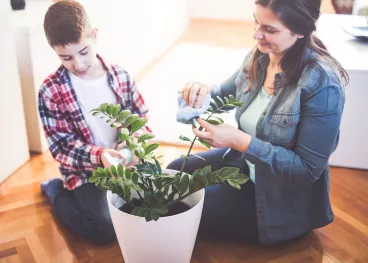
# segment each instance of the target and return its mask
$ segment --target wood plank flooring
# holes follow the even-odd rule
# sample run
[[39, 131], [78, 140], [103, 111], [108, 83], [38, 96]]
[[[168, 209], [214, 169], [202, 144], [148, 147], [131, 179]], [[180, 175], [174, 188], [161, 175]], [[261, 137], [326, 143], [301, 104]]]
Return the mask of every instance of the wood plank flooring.
[[[52, 214], [50, 205], [40, 191], [39, 184], [42, 180], [58, 176], [57, 164], [48, 152], [44, 154], [35, 156], [2, 184], [0, 186], [0, 263], [10, 262], [35, 262], [39, 263], [48, 262], [56, 263], [81, 262], [124, 262], [117, 241], [108, 246], [94, 246], [75, 236], [57, 219]], [[326, 227], [314, 231], [307, 236], [291, 243], [264, 247], [260, 246], [250, 246], [242, 244], [198, 239], [193, 254], [192, 263], [231, 263], [244, 262], [255, 263], [259, 262], [278, 263], [293, 262], [297, 263], [312, 262], [358, 262], [363, 263], [368, 261], [368, 171], [338, 168], [332, 168], [331, 177], [331, 195], [335, 219], [333, 223]], [[164, 145], [159, 152], [165, 156], [164, 165], [183, 153], [188, 149]]]

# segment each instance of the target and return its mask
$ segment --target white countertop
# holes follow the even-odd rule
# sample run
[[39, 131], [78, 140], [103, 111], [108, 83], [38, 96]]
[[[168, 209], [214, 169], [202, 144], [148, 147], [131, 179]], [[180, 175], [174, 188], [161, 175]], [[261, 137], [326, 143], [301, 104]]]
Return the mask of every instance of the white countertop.
[[334, 56], [348, 72], [368, 72], [368, 41], [359, 40], [344, 31], [341, 26], [345, 24], [365, 24], [364, 20], [360, 16], [346, 15], [323, 14], [318, 21], [316, 35], [324, 42], [333, 57]]

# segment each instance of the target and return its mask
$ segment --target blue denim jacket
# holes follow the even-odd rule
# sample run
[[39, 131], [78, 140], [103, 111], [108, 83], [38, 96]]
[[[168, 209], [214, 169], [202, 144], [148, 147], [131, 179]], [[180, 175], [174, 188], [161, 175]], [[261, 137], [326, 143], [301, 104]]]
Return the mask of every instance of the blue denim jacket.
[[[222, 158], [245, 158], [255, 164], [256, 184], [256, 204], [260, 242], [265, 244], [289, 239], [328, 224], [333, 221], [334, 217], [330, 202], [330, 175], [328, 161], [331, 154], [337, 146], [339, 137], [339, 129], [345, 100], [344, 85], [341, 79], [334, 69], [325, 62], [312, 54], [317, 60], [305, 68], [297, 84], [278, 89], [279, 84], [285, 77], [284, 73], [275, 74], [275, 93], [258, 122], [256, 129], [256, 137], [253, 137], [246, 153], [240, 153], [230, 149]], [[213, 91], [211, 95], [223, 97], [232, 94], [245, 105], [236, 109], [236, 119], [239, 125], [239, 118], [255, 97], [265, 78], [267, 66], [269, 62], [269, 55], [264, 55], [259, 59], [260, 67], [259, 77], [261, 81], [259, 86], [248, 89], [249, 80], [247, 74], [243, 69], [248, 65], [251, 55], [247, 55], [241, 68], [232, 76]]]

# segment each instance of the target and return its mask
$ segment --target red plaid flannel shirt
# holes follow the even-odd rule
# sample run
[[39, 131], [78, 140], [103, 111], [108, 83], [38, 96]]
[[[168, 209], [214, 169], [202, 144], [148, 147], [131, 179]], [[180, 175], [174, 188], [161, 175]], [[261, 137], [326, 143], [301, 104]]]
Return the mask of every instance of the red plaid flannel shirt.
[[[91, 132], [88, 127], [80, 107], [67, 70], [65, 67], [61, 66], [58, 70], [47, 78], [43, 83], [39, 91], [39, 98], [38, 102], [39, 112], [43, 127], [52, 155], [60, 164], [59, 168], [64, 180], [64, 187], [70, 191], [88, 182], [88, 178], [93, 170], [102, 166], [101, 161], [101, 154], [104, 148], [94, 145], [94, 139]], [[108, 65], [99, 55], [98, 57], [107, 71], [109, 85], [116, 93], [116, 103], [120, 103], [123, 109], [128, 109], [142, 117], [146, 117], [148, 110], [144, 103], [143, 99], [130, 75], [125, 70], [118, 66]], [[152, 132], [146, 125], [140, 132]]]

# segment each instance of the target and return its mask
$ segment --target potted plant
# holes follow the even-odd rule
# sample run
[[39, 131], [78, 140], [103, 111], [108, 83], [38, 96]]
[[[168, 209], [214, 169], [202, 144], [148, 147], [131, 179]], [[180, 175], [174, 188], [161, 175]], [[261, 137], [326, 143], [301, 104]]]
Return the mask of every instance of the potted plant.
[[[180, 171], [162, 169], [157, 157], [153, 151], [159, 147], [159, 143], [150, 143], [149, 140], [153, 139], [155, 135], [147, 133], [137, 136], [138, 132], [146, 123], [146, 119], [132, 113], [128, 110], [121, 110], [121, 106], [105, 103], [90, 112], [95, 116], [99, 116], [107, 122], [113, 128], [117, 128], [120, 141], [125, 142], [127, 146], [140, 161], [133, 166], [113, 165], [109, 168], [97, 168], [88, 181], [107, 191], [108, 204], [114, 227], [125, 262], [130, 263], [155, 262], [186, 262], [190, 262], [202, 212], [205, 186], [226, 183], [238, 189], [249, 179], [247, 175], [239, 173], [239, 168], [231, 167], [225, 167], [217, 171], [212, 171], [210, 165], [197, 170], [191, 175], [183, 172], [187, 161], [190, 156], [201, 157], [190, 153], [197, 137], [192, 140], [184, 136], [180, 136], [180, 139], [191, 143], [188, 153], [183, 156], [184, 161]], [[215, 115], [226, 112], [228, 108], [242, 105], [231, 95], [223, 100], [218, 97], [218, 101], [212, 100], [212, 104], [205, 113], [207, 121], [215, 125], [223, 124], [223, 120]], [[204, 146], [210, 147], [205, 141], [199, 140]]]

